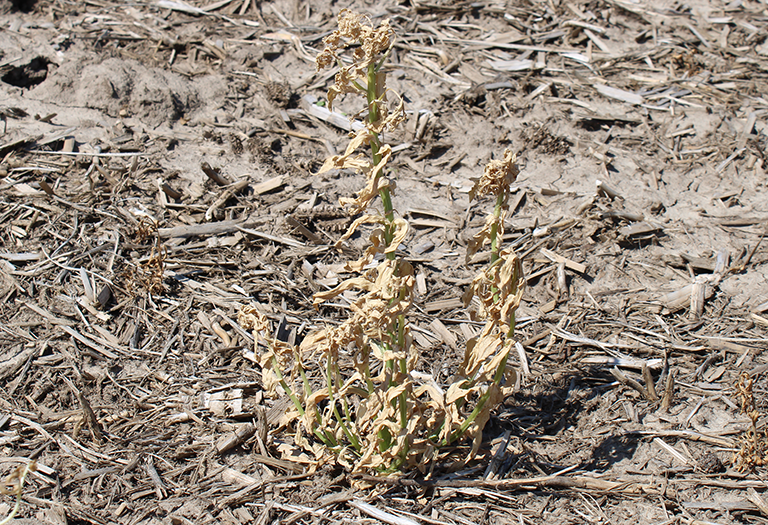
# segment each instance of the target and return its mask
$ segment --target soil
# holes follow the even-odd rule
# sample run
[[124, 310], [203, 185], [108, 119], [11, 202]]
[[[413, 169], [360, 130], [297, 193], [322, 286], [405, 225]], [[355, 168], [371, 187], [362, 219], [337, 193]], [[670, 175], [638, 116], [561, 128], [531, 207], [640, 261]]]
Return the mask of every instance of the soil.
[[[26, 481], [19, 517], [54, 524], [395, 522], [438, 523], [733, 523], [766, 521], [766, 382], [768, 335], [768, 209], [765, 149], [768, 142], [768, 4], [750, 0], [669, 2], [634, 0], [464, 2], [318, 1], [131, 2], [40, 0], [0, 4], [0, 215], [3, 227], [0, 259], [0, 466], [6, 474], [36, 458], [37, 468]], [[389, 17], [399, 37], [388, 66], [388, 87], [404, 97], [409, 117], [400, 131], [384, 138], [395, 148], [389, 177], [396, 182], [395, 206], [411, 223], [411, 235], [401, 253], [424, 279], [411, 321], [424, 370], [444, 384], [463, 357], [462, 343], [477, 329], [458, 299], [484, 260], [465, 261], [466, 243], [481, 226], [493, 202], [470, 203], [467, 193], [487, 162], [515, 150], [520, 170], [503, 239], [522, 256], [528, 284], [517, 318], [519, 389], [492, 414], [479, 456], [469, 464], [436, 464], [431, 476], [408, 472], [398, 479], [355, 479], [340, 465], [315, 465], [284, 453], [293, 432], [276, 424], [285, 405], [264, 395], [250, 337], [236, 322], [241, 306], [258, 303], [287, 338], [297, 339], [344, 314], [333, 306], [311, 309], [311, 294], [338, 281], [344, 262], [365, 248], [367, 235], [355, 236], [340, 254], [331, 245], [350, 222], [337, 201], [363, 187], [358, 175], [346, 172], [316, 173], [326, 157], [346, 148], [348, 120], [321, 117], [332, 74], [315, 70], [314, 59], [344, 6], [368, 14], [375, 23]], [[752, 382], [757, 435], [741, 407], [748, 377]], [[223, 452], [220, 444], [250, 423], [259, 429]], [[348, 96], [334, 109], [355, 117], [357, 101]], [[6, 495], [1, 511], [9, 512], [14, 498]]]

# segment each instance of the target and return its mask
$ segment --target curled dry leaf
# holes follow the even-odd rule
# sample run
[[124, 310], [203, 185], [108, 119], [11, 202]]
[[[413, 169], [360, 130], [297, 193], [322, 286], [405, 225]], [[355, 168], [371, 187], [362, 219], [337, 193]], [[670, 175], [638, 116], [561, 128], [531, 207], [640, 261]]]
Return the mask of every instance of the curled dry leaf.
[[334, 298], [346, 291], [352, 289], [358, 289], [368, 291], [375, 291], [375, 283], [364, 277], [357, 277], [348, 279], [342, 282], [333, 289], [323, 292], [316, 293], [313, 298], [313, 305], [316, 307], [330, 299]]
[[470, 259], [480, 250], [485, 243], [491, 241], [494, 230], [494, 226], [496, 227], [495, 231], [497, 236], [503, 236], [504, 230], [504, 223], [506, 216], [506, 210], [501, 210], [501, 213], [497, 216], [494, 214], [489, 214], [486, 218], [484, 227], [470, 239], [467, 246], [467, 250], [465, 258], [465, 262], [469, 263]]
[[[473, 442], [471, 450], [468, 455], [468, 459], [474, 458], [482, 442], [482, 431], [489, 419], [492, 411], [501, 404], [505, 397], [512, 393], [512, 388], [503, 388], [494, 382], [477, 385], [465, 391], [452, 392], [456, 395], [460, 394], [462, 399], [470, 399], [477, 398], [484, 395], [488, 396], [476, 416], [469, 424], [462, 437], [472, 438]], [[460, 414], [457, 401], [453, 403], [446, 403], [450, 413], [449, 419], [455, 421], [464, 421], [470, 418]]]
[[516, 180], [519, 170], [516, 164], [516, 155], [510, 149], [506, 149], [503, 158], [490, 161], [485, 167], [483, 175], [475, 183], [469, 194], [470, 200], [486, 195], [500, 195], [504, 194], [508, 196], [510, 185]]
[[[353, 262], [346, 262], [345, 270], [360, 273], [373, 262], [377, 253], [383, 253], [385, 241], [384, 236], [384, 230], [381, 228], [376, 228], [369, 238], [371, 244], [357, 261]], [[385, 225], [385, 218], [378, 215], [365, 215], [354, 220], [345, 233], [339, 238], [335, 244], [335, 248], [340, 248], [342, 244], [354, 234], [361, 225], [366, 224], [374, 224]]]
[[[337, 327], [324, 329], [329, 333], [314, 342], [331, 341], [338, 331], [353, 335], [358, 328], [365, 339], [354, 339], [360, 349], [367, 349], [370, 345], [368, 339], [374, 339], [382, 343], [407, 350], [407, 346], [399, 344], [395, 335], [398, 333], [396, 329], [397, 317], [406, 313], [412, 304], [415, 280], [413, 267], [407, 261], [385, 260], [372, 272], [368, 272], [361, 276], [346, 280], [332, 290], [315, 294], [314, 301], [315, 306], [335, 297], [348, 290], [355, 289], [368, 292], [350, 305], [353, 315], [346, 321]], [[351, 338], [341, 338], [344, 343], [352, 342]], [[311, 347], [302, 343], [302, 352]]]
[[466, 258], [467, 262], [479, 251], [486, 242], [490, 242], [495, 234], [500, 239], [504, 232], [504, 224], [508, 211], [508, 201], [511, 184], [516, 180], [519, 170], [516, 164], [516, 155], [509, 149], [505, 149], [504, 158], [490, 161], [486, 166], [483, 174], [475, 183], [469, 195], [471, 201], [482, 196], [491, 194], [501, 198], [497, 210], [486, 218], [485, 225], [468, 243]]
[[368, 129], [361, 129], [355, 136], [348, 146], [343, 155], [336, 155], [328, 157], [318, 173], [323, 173], [333, 169], [351, 169], [366, 175], [366, 185], [358, 194], [356, 198], [339, 198], [341, 207], [349, 206], [349, 213], [353, 215], [365, 211], [370, 203], [384, 188], [394, 186], [385, 178], [381, 177], [382, 171], [391, 158], [392, 152], [390, 145], [383, 145], [379, 151], [381, 158], [378, 164], [374, 165], [361, 153], [355, 154], [357, 148], [368, 143], [372, 135]]
[[370, 139], [370, 135], [366, 129], [360, 129], [353, 137], [346, 149], [344, 155], [335, 155], [327, 158], [318, 173], [323, 173], [333, 169], [352, 169], [358, 171], [364, 171], [371, 168], [371, 164], [362, 153], [353, 157], [354, 152], [361, 146], [367, 144]]
[[[294, 347], [285, 342], [272, 337], [268, 318], [252, 306], [243, 306], [238, 313], [238, 323], [245, 329], [251, 330], [254, 340], [254, 352], [262, 371], [262, 382], [265, 390], [271, 397], [277, 397], [282, 394], [280, 390], [280, 377], [284, 371], [291, 371], [291, 378], [295, 377], [301, 364]], [[274, 368], [277, 362], [277, 369]]]
[[[464, 293], [462, 298], [465, 306], [468, 306], [474, 296], [480, 300], [481, 307], [479, 312], [480, 316], [487, 319], [497, 326], [509, 327], [513, 320], [513, 315], [520, 303], [525, 285], [525, 279], [520, 258], [511, 250], [502, 250], [499, 254], [499, 259], [484, 271], [478, 274]], [[489, 325], [486, 326], [485, 332]]]
[[355, 232], [360, 225], [365, 224], [378, 224], [383, 227], [375, 229], [369, 238], [371, 244], [357, 261], [346, 263], [345, 267], [347, 271], [362, 273], [374, 260], [377, 254], [383, 254], [394, 253], [407, 236], [409, 230], [409, 226], [408, 222], [401, 218], [396, 218], [390, 223], [393, 228], [392, 233], [393, 237], [389, 244], [386, 243], [384, 229], [388, 223], [385, 217], [370, 215], [366, 215], [355, 220], [350, 226], [345, 234], [336, 242], [335, 246], [338, 247]]

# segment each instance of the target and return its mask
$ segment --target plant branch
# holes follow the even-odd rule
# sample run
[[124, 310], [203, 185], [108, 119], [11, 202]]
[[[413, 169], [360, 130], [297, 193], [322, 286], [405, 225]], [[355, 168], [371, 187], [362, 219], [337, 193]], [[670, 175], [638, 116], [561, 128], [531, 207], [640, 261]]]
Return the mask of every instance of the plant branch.
[[498, 237], [499, 221], [505, 196], [503, 191], [498, 194], [494, 210], [494, 218], [495, 220], [491, 227], [491, 231], [490, 235], [491, 239], [491, 263], [493, 263], [499, 259], [500, 243]]
[[[461, 437], [484, 409], [486, 404], [490, 398], [491, 391], [489, 388], [480, 398], [474, 409], [470, 415], [462, 424], [459, 429], [452, 433], [443, 441], [442, 446], [446, 446]], [[509, 354], [509, 348], [508, 348], [494, 376], [493, 384], [497, 386], [501, 384]]]

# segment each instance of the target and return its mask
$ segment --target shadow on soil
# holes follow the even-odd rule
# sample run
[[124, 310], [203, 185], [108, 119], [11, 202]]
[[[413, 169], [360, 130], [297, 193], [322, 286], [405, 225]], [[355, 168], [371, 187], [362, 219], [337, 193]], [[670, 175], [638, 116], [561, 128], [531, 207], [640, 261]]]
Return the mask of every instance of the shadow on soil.
[[34, 8], [37, 1], [35, 0], [11, 0], [10, 5], [11, 11], [18, 11], [22, 12], [27, 13], [31, 12]]
[[[621, 433], [620, 427], [607, 434], [585, 455], [583, 448], [590, 440], [568, 438], [577, 431], [581, 436], [588, 435], [590, 430], [597, 430], [584, 427], [585, 421], [600, 418], [602, 413], [606, 414], [612, 401], [606, 399], [604, 385], [612, 382], [612, 376], [602, 371], [591, 371], [586, 375], [576, 372], [563, 375], [548, 384], [541, 382], [517, 393], [509, 399], [500, 413], [496, 425], [501, 432], [508, 430], [524, 442], [538, 440], [553, 443], [552, 449], [558, 451], [553, 464], [547, 464], [544, 457], [535, 462], [549, 474], [573, 464], [567, 457], [576, 455], [581, 458], [579, 469], [587, 471], [606, 471], [616, 463], [633, 456], [638, 445], [637, 437]], [[595, 416], [589, 417], [588, 412], [594, 412]]]

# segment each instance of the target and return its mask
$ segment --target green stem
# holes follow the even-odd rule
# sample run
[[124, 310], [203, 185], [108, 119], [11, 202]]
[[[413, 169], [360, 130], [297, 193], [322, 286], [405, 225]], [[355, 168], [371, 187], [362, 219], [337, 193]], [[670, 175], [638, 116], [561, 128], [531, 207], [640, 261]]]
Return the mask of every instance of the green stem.
[[[497, 200], [494, 209], [494, 222], [491, 227], [490, 238], [491, 236], [491, 266], [500, 259], [500, 239], [498, 238], [499, 222], [501, 215], [501, 210], [503, 205], [505, 193], [503, 190], [497, 197]], [[498, 302], [499, 298], [498, 291], [494, 285], [491, 290], [494, 295], [494, 302]]]
[[312, 394], [311, 393], [311, 386], [307, 377], [305, 371], [301, 365], [299, 368], [300, 374], [302, 378], [302, 382], [304, 386], [304, 392], [305, 398]]
[[[385, 362], [385, 370], [389, 372], [389, 376], [387, 379], [385, 375], [387, 382], [389, 388], [395, 386], [394, 375], [394, 361], [390, 359]], [[387, 349], [389, 350], [388, 344]]]
[[[401, 428], [405, 429], [407, 425], [407, 396], [404, 390], [399, 396], [399, 403]], [[398, 316], [398, 347], [404, 352], [406, 351], [405, 346], [405, 318], [402, 314]], [[407, 357], [399, 359], [399, 371], [403, 376], [407, 376]]]
[[[383, 204], [384, 210], [384, 215], [387, 223], [384, 228], [384, 238], [386, 246], [389, 247], [392, 243], [394, 239], [394, 233], [395, 229], [394, 222], [394, 212], [390, 192], [388, 186], [380, 190], [379, 194]], [[395, 260], [397, 254], [393, 251], [385, 253], [388, 260]]]
[[[462, 436], [482, 411], [490, 398], [491, 392], [489, 388], [480, 398], [476, 406], [470, 415], [457, 430], [448, 436], [443, 442], [441, 446], [446, 446]], [[509, 350], [508, 350], [498, 368], [494, 377], [493, 383], [498, 386], [500, 383], [506, 367], [506, 363], [509, 355]]]
[[305, 413], [304, 409], [299, 400], [288, 385], [283, 376], [280, 370], [278, 361], [276, 356], [274, 354], [272, 357], [273, 372], [274, 371], [277, 377], [280, 384], [286, 392], [301, 416], [303, 417]]
[[[367, 76], [367, 100], [369, 108], [369, 122], [374, 125], [379, 119], [379, 115], [377, 97], [377, 77], [375, 64], [371, 63], [368, 67]], [[373, 165], [378, 165], [382, 157], [379, 152], [380, 146], [378, 134], [372, 133], [371, 145], [373, 161]]]
[[[401, 431], [405, 432], [407, 437], [408, 413], [408, 408], [407, 404], [408, 400], [407, 392], [403, 391], [399, 396], [398, 400], [399, 406]], [[407, 352], [405, 345], [405, 329], [406, 323], [405, 316], [402, 314], [398, 316], [398, 346], [403, 352]], [[405, 443], [401, 451], [398, 459], [392, 467], [398, 471], [406, 461], [409, 450], [408, 438], [406, 437]], [[407, 376], [407, 356], [399, 359], [399, 366], [400, 372], [403, 376]]]
[[512, 311], [511, 315], [510, 324], [509, 331], [508, 329], [507, 336], [509, 338], [513, 338], [516, 327], [516, 312]]
[[352, 416], [350, 410], [349, 404], [346, 398], [345, 397], [342, 401], [342, 405], [344, 412], [345, 422], [346, 420], [347, 425], [351, 425], [352, 423]]
[[349, 441], [358, 452], [361, 450], [359, 443], [356, 437], [352, 434], [347, 426], [345, 421], [341, 416], [338, 410], [338, 407], [334, 397], [334, 391], [332, 374], [334, 366], [329, 355], [327, 360], [326, 371], [326, 380], [328, 392], [329, 403], [332, 409], [332, 413]]
[[350, 431], [344, 420], [339, 413], [337, 405], [334, 402], [333, 407], [333, 412], [343, 431], [349, 441], [358, 453], [361, 451], [361, 447], [356, 437]]
[[[391, 359], [384, 362], [384, 372], [383, 385], [386, 385], [386, 389], [393, 388], [396, 384], [394, 381], [394, 361]], [[379, 436], [379, 450], [382, 452], [389, 449], [392, 444], [392, 435], [387, 427], [382, 427], [378, 434]], [[394, 400], [391, 403], [393, 407], [397, 401]], [[390, 349], [387, 344], [386, 350]]]
[[[372, 125], [379, 121], [377, 74], [376, 64], [372, 63], [368, 65], [367, 78], [367, 100], [369, 108], [368, 120]], [[382, 188], [379, 193], [381, 198], [387, 223], [384, 229], [385, 245], [390, 246], [394, 238], [394, 211], [391, 199], [389, 188]], [[378, 165], [381, 161], [380, 146], [380, 141], [377, 133], [372, 132], [370, 143], [373, 162], [374, 166]], [[387, 258], [391, 260], [395, 260], [395, 252], [387, 253]]]
[[498, 237], [498, 226], [504, 199], [504, 192], [502, 191], [497, 197], [497, 199], [494, 210], [494, 218], [495, 220], [491, 227], [491, 231], [490, 235], [491, 241], [491, 263], [493, 263], [499, 259], [500, 243]]
[[[367, 390], [369, 395], [373, 393], [375, 387], [371, 378], [370, 366], [366, 362], [364, 369], [365, 375], [364, 373]], [[369, 347], [365, 349], [369, 352]]]
[[[279, 368], [279, 364], [275, 355], [272, 356], [273, 369], [278, 379], [280, 384], [286, 392], [302, 418], [306, 412], [301, 404], [301, 403], [287, 383]], [[311, 430], [327, 447], [332, 448], [335, 444], [335, 440], [317, 427], [313, 427]], [[319, 424], [321, 421], [319, 414], [315, 417]]]

